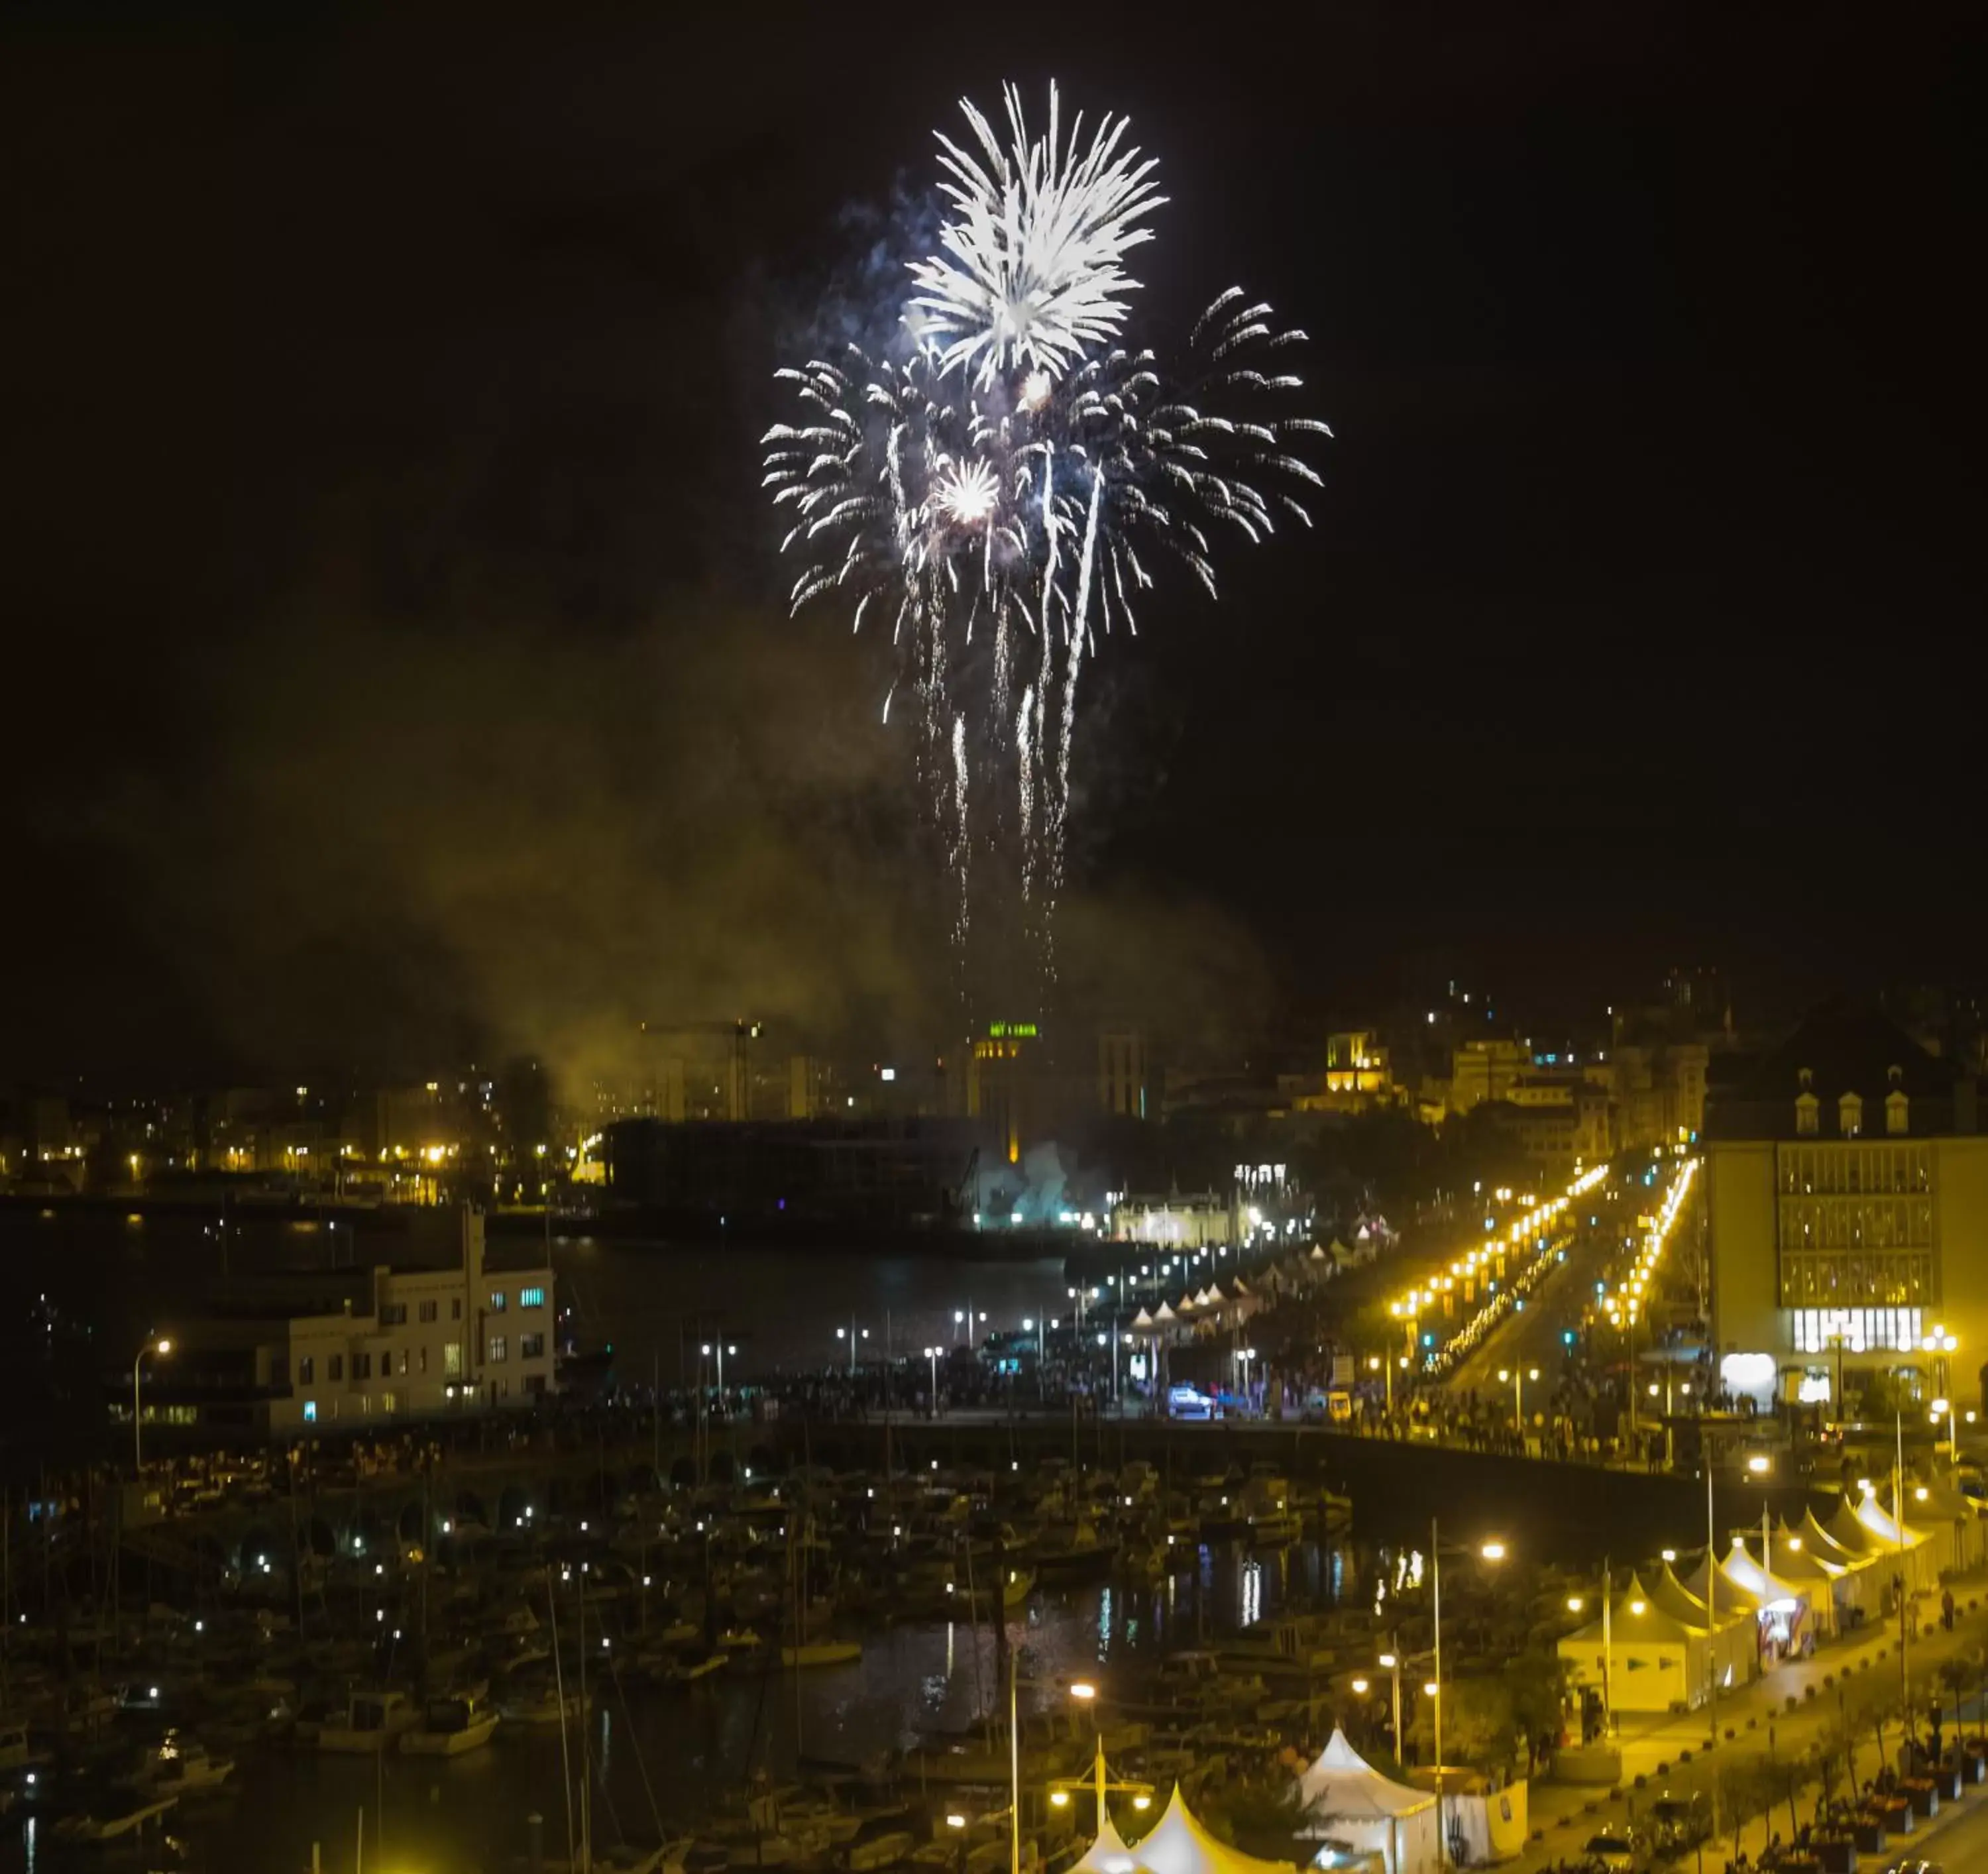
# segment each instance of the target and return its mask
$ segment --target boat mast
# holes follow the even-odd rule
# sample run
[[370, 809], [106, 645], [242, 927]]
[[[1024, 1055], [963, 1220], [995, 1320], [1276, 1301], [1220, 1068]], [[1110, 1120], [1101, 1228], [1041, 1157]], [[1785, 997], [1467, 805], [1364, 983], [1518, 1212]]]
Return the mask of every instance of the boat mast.
[[567, 1852], [566, 1864], [570, 1871], [575, 1864], [571, 1770], [566, 1728], [566, 1711], [563, 1687], [563, 1666], [558, 1645], [556, 1585], [550, 1562], [547, 1564], [547, 1585], [550, 1633], [554, 1665], [555, 1693], [558, 1705], [562, 1759], [562, 1782], [566, 1810]]

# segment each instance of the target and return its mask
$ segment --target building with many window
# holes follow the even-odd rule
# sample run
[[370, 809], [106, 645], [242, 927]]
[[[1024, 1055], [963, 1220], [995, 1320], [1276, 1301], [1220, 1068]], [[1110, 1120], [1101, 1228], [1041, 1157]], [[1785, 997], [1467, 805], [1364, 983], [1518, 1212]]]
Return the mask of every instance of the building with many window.
[[1859, 1390], [1861, 1375], [1875, 1370], [1894, 1373], [1927, 1401], [1942, 1395], [1978, 1409], [1988, 1353], [1988, 1148], [1973, 1075], [1922, 1048], [1882, 1016], [1846, 1004], [1821, 1010], [1710, 1101], [1706, 1115], [1706, 1204], [1711, 1261], [1711, 1326], [1719, 1353], [1752, 1392], [1817, 1400]]
[[454, 1267], [370, 1270], [279, 1279], [257, 1290], [240, 1290], [228, 1309], [174, 1326], [175, 1352], [148, 1377], [142, 1404], [147, 1422], [279, 1436], [530, 1406], [553, 1389], [556, 1339], [553, 1276], [549, 1267], [495, 1270], [485, 1261], [484, 1217], [468, 1208], [462, 1212], [461, 1257]]

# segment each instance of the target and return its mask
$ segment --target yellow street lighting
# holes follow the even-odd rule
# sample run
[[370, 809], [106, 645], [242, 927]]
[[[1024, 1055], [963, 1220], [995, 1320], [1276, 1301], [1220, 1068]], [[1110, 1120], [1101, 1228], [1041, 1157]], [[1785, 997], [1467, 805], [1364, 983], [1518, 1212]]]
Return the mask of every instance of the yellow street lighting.
[[1133, 1801], [1135, 1810], [1144, 1811], [1150, 1807], [1151, 1800], [1151, 1795], [1141, 1792], [1134, 1795]]
[[[966, 1817], [962, 1814], [953, 1812], [948, 1814], [945, 1818], [946, 1824], [950, 1828], [963, 1829], [966, 1827]], [[1052, 1801], [1057, 1799], [1053, 1795]], [[1063, 1799], [1067, 1801], [1066, 1795]]]
[[1425, 1682], [1422, 1690], [1425, 1694], [1433, 1700], [1439, 1696], [1439, 1687], [1434, 1681]]
[[1073, 1682], [1068, 1688], [1070, 1696], [1080, 1701], [1087, 1701], [1095, 1699], [1097, 1690], [1094, 1685], [1087, 1682]]
[[1639, 1615], [1646, 1611], [1646, 1602], [1640, 1599], [1631, 1601], [1629, 1609], [1631, 1614]]
[[1566, 1605], [1568, 1612], [1577, 1614], [1583, 1611], [1584, 1602], [1581, 1596], [1574, 1595], [1567, 1598]]
[[1052, 1792], [1050, 1799], [1052, 1805], [1060, 1808], [1067, 1805], [1070, 1799], [1068, 1791], [1059, 1790]]
[[1479, 1552], [1485, 1561], [1496, 1563], [1503, 1560], [1506, 1554], [1506, 1546], [1502, 1541], [1494, 1540], [1483, 1543]]
[[1356, 1695], [1364, 1696], [1369, 1689], [1369, 1681], [1364, 1677], [1355, 1677], [1351, 1683], [1351, 1690]]
[[1378, 1655], [1378, 1663], [1382, 1668], [1391, 1670], [1396, 1667], [1398, 1663], [1397, 1656], [1391, 1652]]

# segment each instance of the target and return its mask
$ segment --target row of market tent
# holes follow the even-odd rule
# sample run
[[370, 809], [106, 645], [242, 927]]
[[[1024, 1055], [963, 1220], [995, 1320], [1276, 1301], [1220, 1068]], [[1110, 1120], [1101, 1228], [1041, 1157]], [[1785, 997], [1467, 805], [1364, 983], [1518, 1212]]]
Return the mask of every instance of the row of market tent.
[[1231, 1276], [1226, 1288], [1219, 1280], [1161, 1300], [1155, 1307], [1141, 1307], [1128, 1326], [1134, 1334], [1179, 1341], [1212, 1328], [1237, 1327], [1277, 1301], [1307, 1292], [1341, 1271], [1374, 1260], [1378, 1242], [1363, 1224], [1356, 1247], [1351, 1248], [1335, 1238], [1329, 1248], [1317, 1245], [1290, 1253], [1247, 1277]]
[[[1442, 1829], [1449, 1829], [1453, 1858], [1476, 1865], [1516, 1854], [1527, 1838], [1524, 1785], [1489, 1794], [1443, 1793], [1395, 1781], [1373, 1768], [1336, 1729], [1324, 1751], [1297, 1779], [1307, 1835], [1320, 1844], [1314, 1865], [1327, 1868], [1376, 1858], [1386, 1874], [1438, 1874]], [[1194, 1815], [1177, 1785], [1159, 1822], [1134, 1844], [1128, 1845], [1100, 1806], [1099, 1835], [1072, 1869], [1072, 1874], [1290, 1874], [1290, 1863], [1262, 1860], [1221, 1841]]]
[[1632, 1572], [1624, 1586], [1610, 1585], [1607, 1607], [1558, 1645], [1574, 1688], [1595, 1691], [1614, 1712], [1648, 1713], [1687, 1708], [1756, 1678], [1784, 1658], [1807, 1652], [1816, 1642], [1881, 1616], [1895, 1602], [1899, 1583], [1914, 1595], [1936, 1588], [1943, 1571], [1973, 1565], [1983, 1558], [1983, 1534], [1976, 1505], [1944, 1478], [1908, 1483], [1888, 1511], [1873, 1489], [1842, 1500], [1826, 1523], [1808, 1510], [1798, 1525], [1764, 1522], [1760, 1530], [1734, 1534], [1714, 1569], [1707, 1553], [1681, 1576], [1668, 1553], [1653, 1571]]

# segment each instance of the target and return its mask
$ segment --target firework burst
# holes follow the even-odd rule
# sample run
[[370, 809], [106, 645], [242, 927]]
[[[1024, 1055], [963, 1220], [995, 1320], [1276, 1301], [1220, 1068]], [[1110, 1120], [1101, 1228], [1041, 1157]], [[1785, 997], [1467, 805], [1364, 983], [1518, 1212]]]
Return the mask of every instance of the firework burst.
[[1122, 118], [1104, 117], [1087, 144], [1080, 117], [1064, 136], [1053, 86], [1046, 135], [1031, 140], [1015, 88], [1005, 92], [1009, 144], [969, 104], [962, 103], [979, 157], [941, 135], [942, 192], [952, 207], [935, 254], [912, 262], [898, 355], [874, 358], [858, 350], [779, 372], [802, 413], [766, 432], [764, 485], [792, 520], [782, 547], [802, 555], [791, 606], [834, 597], [851, 607], [852, 628], [887, 618], [899, 671], [884, 705], [906, 684], [919, 699], [920, 770], [956, 877], [955, 941], [962, 952], [969, 934], [967, 872], [976, 843], [1014, 837], [1029, 925], [1052, 969], [1051, 916], [1062, 878], [1080, 676], [1101, 634], [1136, 631], [1136, 606], [1164, 562], [1182, 565], [1213, 596], [1219, 540], [1226, 533], [1256, 544], [1286, 520], [1310, 524], [1301, 496], [1320, 482], [1300, 452], [1328, 427], [1280, 411], [1301, 383], [1282, 363], [1303, 333], [1276, 326], [1270, 308], [1232, 287], [1196, 322], [1178, 367], [1117, 343], [1135, 281], [1124, 262], [1151, 234], [1144, 219], [1164, 201]]

